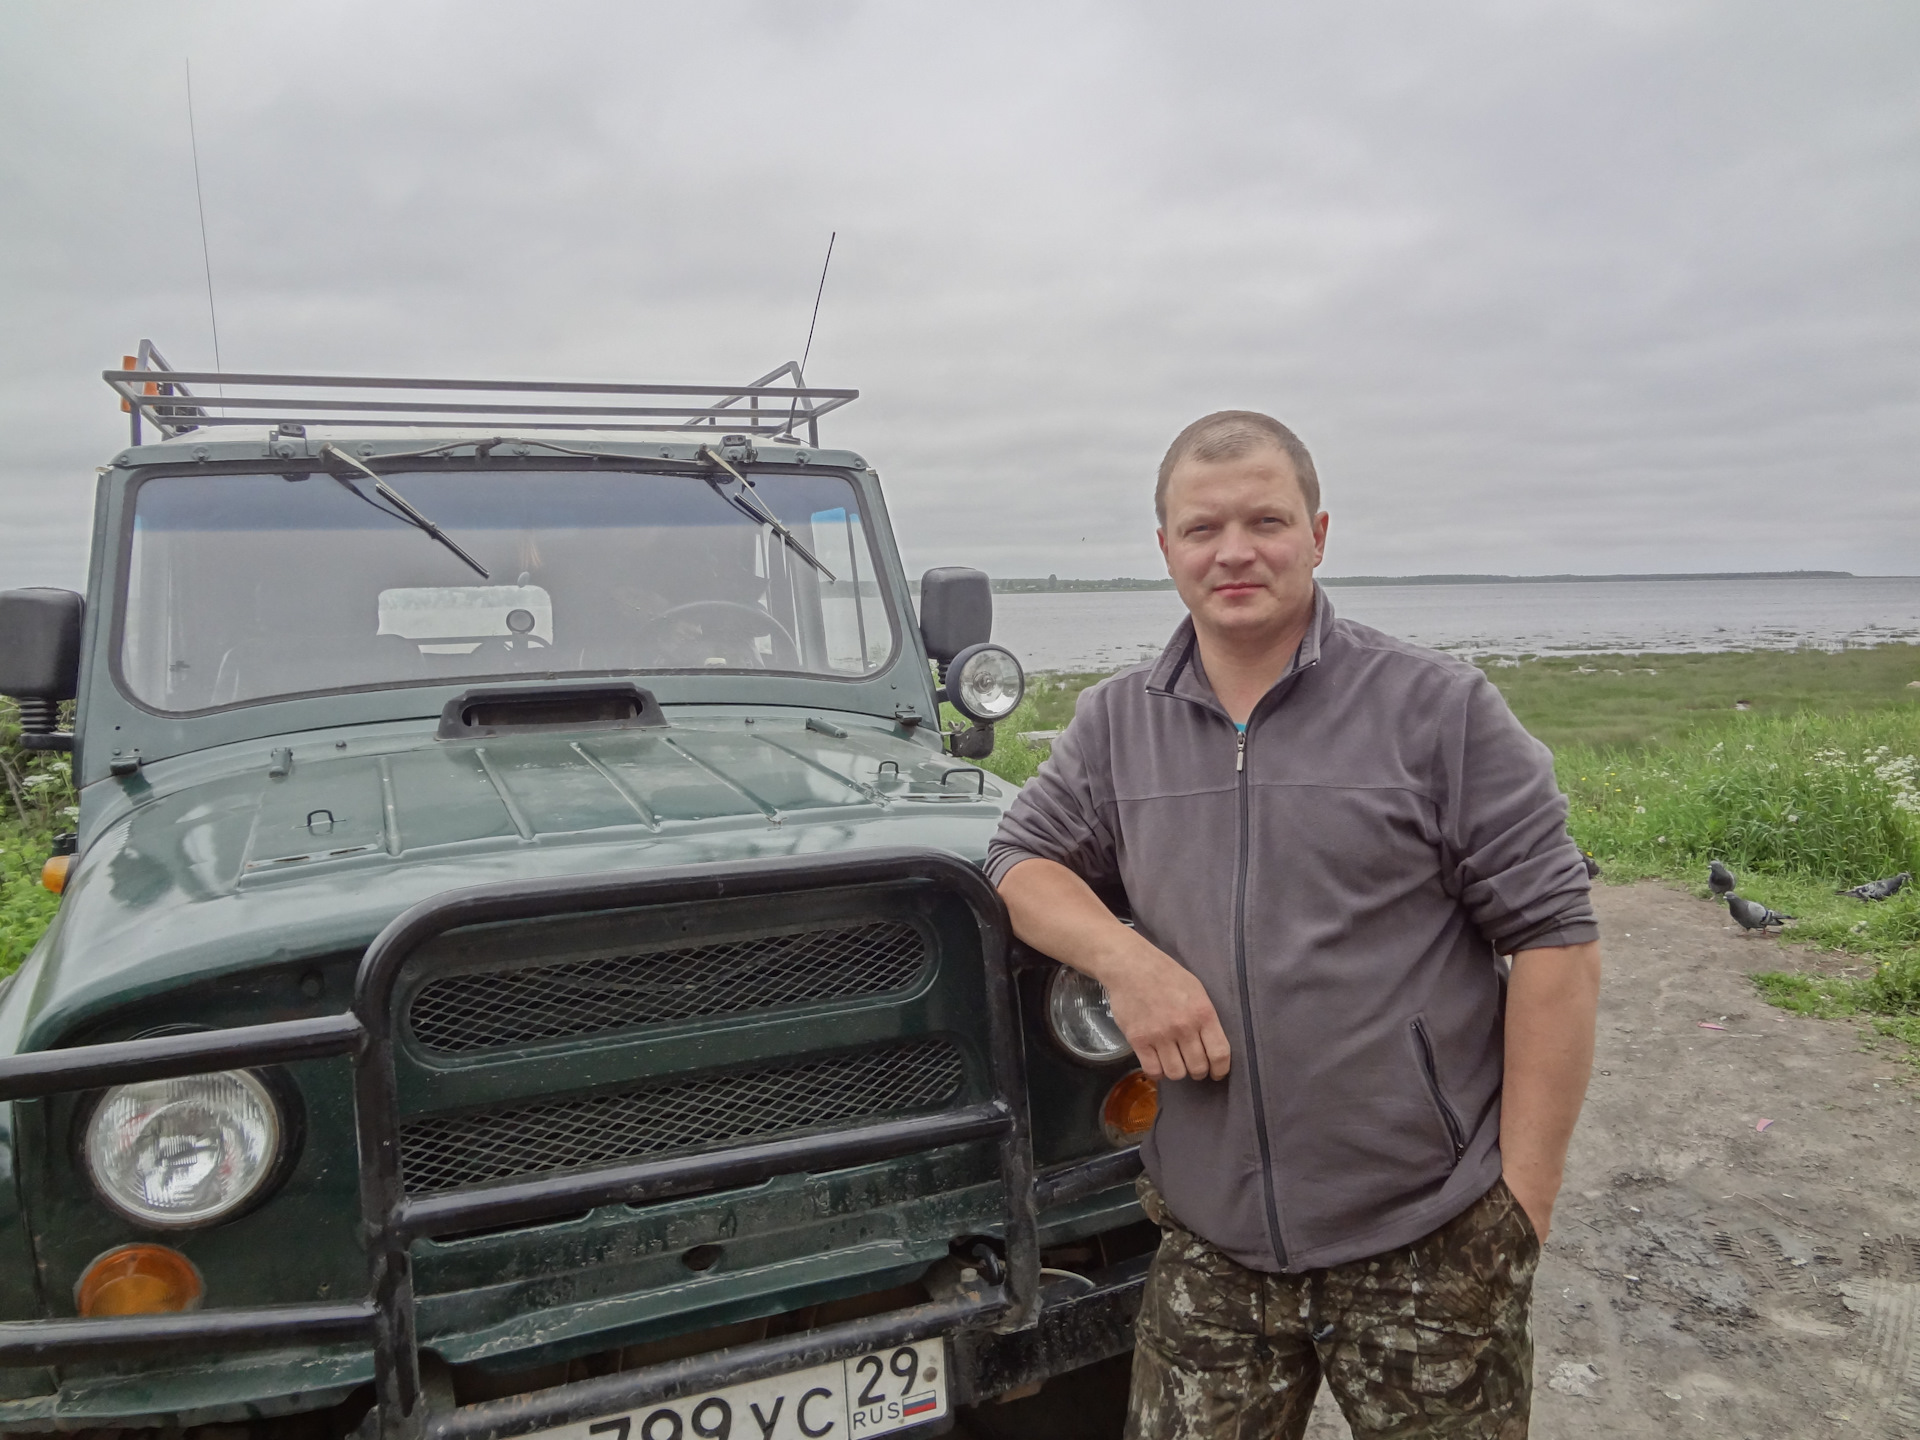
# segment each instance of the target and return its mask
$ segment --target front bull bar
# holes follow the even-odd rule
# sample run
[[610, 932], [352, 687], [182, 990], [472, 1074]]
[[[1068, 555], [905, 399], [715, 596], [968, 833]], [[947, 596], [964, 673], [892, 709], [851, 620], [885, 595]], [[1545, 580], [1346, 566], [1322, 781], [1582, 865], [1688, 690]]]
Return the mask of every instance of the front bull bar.
[[[351, 1010], [339, 1015], [30, 1053], [0, 1060], [0, 1102], [252, 1066], [347, 1056], [353, 1068], [361, 1221], [368, 1262], [368, 1296], [354, 1302], [247, 1307], [163, 1315], [0, 1323], [0, 1366], [14, 1367], [315, 1343], [368, 1342], [374, 1351], [375, 1401], [370, 1430], [384, 1440], [493, 1440], [967, 1328], [1026, 1329], [1036, 1322], [1040, 1263], [1022, 1042], [1010, 978], [1008, 918], [999, 897], [974, 866], [934, 850], [883, 849], [827, 858], [800, 857], [686, 867], [594, 879], [511, 882], [449, 892], [412, 906], [381, 930], [360, 961]], [[456, 928], [588, 912], [916, 881], [958, 893], [974, 914], [986, 977], [989, 1099], [961, 1108], [691, 1155], [593, 1168], [547, 1179], [498, 1182], [450, 1194], [408, 1198], [401, 1173], [393, 998], [409, 962], [425, 944]], [[996, 1139], [1006, 1199], [1002, 1220], [1006, 1265], [1001, 1283], [972, 1286], [955, 1297], [821, 1329], [436, 1414], [423, 1402], [409, 1246], [412, 1240], [540, 1219], [602, 1205], [646, 1203], [762, 1182], [778, 1175], [874, 1163], [924, 1149]], [[1048, 1177], [1046, 1199], [1064, 1199], [1062, 1177]]]

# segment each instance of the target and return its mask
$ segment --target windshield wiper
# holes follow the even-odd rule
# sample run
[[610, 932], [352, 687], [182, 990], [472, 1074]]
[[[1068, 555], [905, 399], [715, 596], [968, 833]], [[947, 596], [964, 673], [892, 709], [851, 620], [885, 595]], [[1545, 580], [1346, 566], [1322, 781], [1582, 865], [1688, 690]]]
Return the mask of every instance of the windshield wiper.
[[415, 508], [368, 466], [341, 450], [329, 441], [321, 446], [320, 455], [335, 457], [374, 480], [377, 493], [396, 508], [388, 509], [366, 495], [347, 477], [336, 475], [331, 476], [352, 494], [374, 508], [421, 530], [449, 550], [484, 579], [490, 579], [490, 573], [438, 526]]
[[703, 476], [715, 493], [755, 522], [767, 525], [779, 535], [785, 544], [830, 581], [836, 581], [837, 577], [766, 507], [743, 476], [717, 451], [710, 446], [702, 446], [699, 456], [713, 463], [731, 477], [731, 484], [714, 475]]

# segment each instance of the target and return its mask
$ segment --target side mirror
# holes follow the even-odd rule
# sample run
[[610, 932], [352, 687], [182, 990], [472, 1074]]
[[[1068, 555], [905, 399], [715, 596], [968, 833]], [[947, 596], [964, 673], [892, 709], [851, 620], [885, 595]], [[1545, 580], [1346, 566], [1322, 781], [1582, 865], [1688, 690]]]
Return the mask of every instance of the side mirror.
[[84, 597], [69, 591], [37, 587], [0, 592], [0, 693], [15, 698], [19, 705], [23, 746], [32, 750], [70, 750], [73, 737], [52, 732], [59, 702], [75, 698], [78, 689]]
[[995, 723], [1013, 713], [1024, 693], [1024, 675], [1016, 658], [1004, 648], [990, 644], [993, 609], [991, 583], [986, 573], [966, 567], [940, 567], [925, 572], [921, 583], [920, 629], [928, 654], [937, 664], [941, 683], [935, 698], [955, 708], [969, 723], [946, 734], [947, 751], [958, 758], [983, 759], [993, 752]]
[[993, 609], [991, 583], [986, 573], [966, 567], [940, 567], [928, 570], [922, 578], [919, 612], [921, 633], [929, 656], [940, 665], [943, 680], [949, 663], [969, 646], [985, 643], [991, 638]]

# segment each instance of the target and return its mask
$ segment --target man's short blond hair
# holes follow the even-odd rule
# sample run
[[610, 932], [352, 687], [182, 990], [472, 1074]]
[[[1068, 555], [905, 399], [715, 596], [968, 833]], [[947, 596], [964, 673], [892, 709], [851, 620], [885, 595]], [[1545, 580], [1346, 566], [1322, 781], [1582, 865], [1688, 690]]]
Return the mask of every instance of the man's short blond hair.
[[1182, 461], [1192, 459], [1207, 463], [1235, 460], [1264, 447], [1277, 448], [1288, 460], [1298, 482], [1310, 516], [1320, 513], [1320, 488], [1314, 464], [1308, 450], [1291, 429], [1271, 417], [1258, 412], [1229, 410], [1212, 413], [1190, 424], [1174, 439], [1160, 465], [1154, 498], [1157, 519], [1163, 527], [1166, 519], [1166, 494], [1171, 474]]

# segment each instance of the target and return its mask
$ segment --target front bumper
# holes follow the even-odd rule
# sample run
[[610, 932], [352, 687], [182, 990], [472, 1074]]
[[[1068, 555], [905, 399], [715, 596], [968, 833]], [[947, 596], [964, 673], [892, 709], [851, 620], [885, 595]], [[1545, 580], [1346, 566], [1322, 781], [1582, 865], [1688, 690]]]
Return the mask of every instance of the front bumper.
[[[79, 1430], [124, 1426], [182, 1428], [330, 1409], [347, 1401], [374, 1377], [373, 1356], [365, 1344], [308, 1344], [298, 1349], [248, 1350], [248, 1329], [214, 1310], [199, 1318], [217, 1322], [183, 1331], [194, 1336], [194, 1347], [155, 1367], [89, 1377], [72, 1376], [48, 1394], [0, 1402], [0, 1432]], [[1132, 1345], [1131, 1327], [1149, 1255], [1085, 1273], [1093, 1288], [1060, 1281], [1042, 1288], [1034, 1327], [1005, 1334], [992, 1328], [1004, 1312], [985, 1288], [972, 1297], [989, 1303], [942, 1320], [938, 1328], [952, 1343], [948, 1368], [955, 1404], [971, 1404], [1125, 1351]], [[1038, 1193], [1046, 1196], [1064, 1179], [1102, 1188], [1042, 1215], [1041, 1242], [1049, 1245], [1114, 1230], [1139, 1219], [1130, 1186], [1110, 1185], [1111, 1177], [1138, 1163], [1131, 1151], [1043, 1176]], [[755, 1377], [757, 1348], [737, 1347], [700, 1353], [701, 1369], [652, 1371], [661, 1398], [670, 1398]], [[921, 1339], [921, 1306], [870, 1317], [849, 1334], [874, 1348]], [[49, 1361], [79, 1353], [68, 1342], [85, 1340], [73, 1321], [34, 1327], [53, 1341], [40, 1354]], [[470, 1420], [427, 1384], [431, 1435], [445, 1424]], [[810, 1353], [781, 1352], [773, 1373], [811, 1363]], [[583, 1317], [557, 1310], [538, 1317], [542, 1324], [562, 1328]], [[109, 1340], [120, 1338], [119, 1322], [97, 1322]], [[533, 1401], [537, 1381], [527, 1381], [522, 1401]], [[427, 1354], [452, 1358], [429, 1342]], [[547, 1366], [549, 1382], [564, 1365]], [[542, 1405], [557, 1396], [539, 1391]], [[605, 1311], [599, 1303], [577, 1308]]]
[[651, 1367], [429, 1415], [425, 1428], [429, 1440], [504, 1440], [536, 1430], [622, 1412], [893, 1346], [944, 1337], [949, 1341], [954, 1403], [967, 1404], [1128, 1350], [1149, 1260], [1143, 1256], [1091, 1277], [1092, 1289], [1058, 1284], [1041, 1297], [1034, 1325], [1006, 1334], [993, 1329], [1012, 1309], [1011, 1291], [1006, 1285], [975, 1287], [947, 1299], [769, 1341], [733, 1347]]

